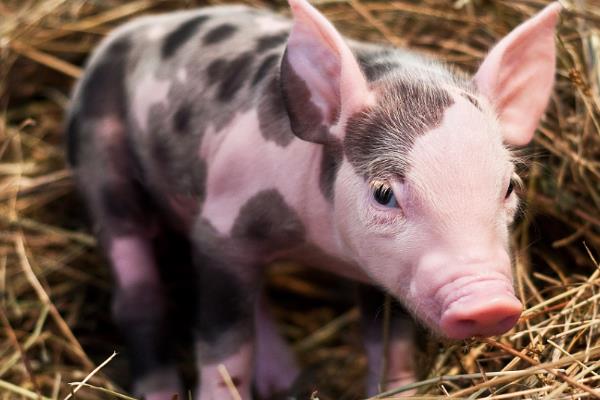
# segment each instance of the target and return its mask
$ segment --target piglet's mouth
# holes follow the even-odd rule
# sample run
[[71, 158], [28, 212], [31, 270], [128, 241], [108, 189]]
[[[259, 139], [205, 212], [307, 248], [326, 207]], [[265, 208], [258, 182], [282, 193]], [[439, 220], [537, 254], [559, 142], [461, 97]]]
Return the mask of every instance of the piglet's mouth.
[[463, 339], [474, 336], [492, 336], [504, 333], [511, 329], [519, 319], [523, 306], [515, 296], [511, 283], [506, 279], [487, 279], [480, 281], [472, 281], [468, 284], [458, 288], [449, 295], [443, 306], [440, 321], [440, 327], [443, 334], [447, 337], [453, 339]]

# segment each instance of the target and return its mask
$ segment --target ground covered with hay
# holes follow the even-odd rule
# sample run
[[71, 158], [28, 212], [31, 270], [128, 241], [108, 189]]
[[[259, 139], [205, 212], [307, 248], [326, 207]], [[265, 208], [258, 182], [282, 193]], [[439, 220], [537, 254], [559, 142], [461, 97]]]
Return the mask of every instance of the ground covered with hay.
[[[111, 277], [87, 225], [85, 212], [73, 189], [70, 174], [64, 162], [62, 120], [71, 87], [92, 47], [113, 27], [138, 15], [219, 3], [187, 0], [86, 1], [82, 0], [2, 0], [0, 10], [0, 399], [62, 399], [71, 394], [78, 399], [129, 398], [126, 352], [110, 318]], [[432, 368], [422, 381], [388, 394], [392, 396], [416, 388], [421, 398], [600, 398], [600, 290], [600, 8], [595, 0], [565, 0], [557, 44], [559, 50], [557, 83], [548, 111], [525, 158], [522, 174], [527, 188], [521, 192], [527, 206], [513, 229], [517, 288], [526, 309], [516, 328], [501, 337], [438, 345], [431, 353]], [[347, 36], [415, 48], [435, 55], [466, 70], [473, 71], [491, 45], [521, 21], [543, 7], [545, 0], [494, 1], [472, 0], [440, 1], [323, 0], [314, 2]], [[309, 272], [297, 265], [279, 265], [269, 276], [269, 294], [279, 300], [274, 306], [283, 332], [296, 350], [305, 370], [298, 398], [361, 399], [367, 362], [361, 350], [358, 314], [349, 291], [334, 277]], [[250, 0], [250, 4], [286, 11], [286, 2]]]

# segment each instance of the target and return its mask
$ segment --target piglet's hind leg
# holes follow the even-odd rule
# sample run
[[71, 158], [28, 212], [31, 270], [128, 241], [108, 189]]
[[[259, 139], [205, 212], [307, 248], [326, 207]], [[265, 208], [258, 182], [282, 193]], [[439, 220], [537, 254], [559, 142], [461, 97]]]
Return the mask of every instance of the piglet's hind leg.
[[158, 274], [150, 240], [142, 235], [131, 235], [112, 237], [109, 244], [109, 256], [119, 285], [112, 305], [114, 318], [127, 342], [131, 357], [132, 369], [134, 376], [134, 391], [136, 395], [142, 395], [148, 400], [172, 400], [173, 394], [181, 394], [181, 385], [169, 343], [166, 302], [164, 296], [164, 291]]

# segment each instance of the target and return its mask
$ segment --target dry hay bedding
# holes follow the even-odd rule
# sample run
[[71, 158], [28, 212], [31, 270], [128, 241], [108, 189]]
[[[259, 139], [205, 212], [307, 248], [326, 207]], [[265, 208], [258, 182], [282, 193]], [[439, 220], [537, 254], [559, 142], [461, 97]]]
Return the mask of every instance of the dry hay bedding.
[[[111, 279], [87, 226], [81, 203], [74, 194], [71, 179], [63, 158], [61, 121], [71, 86], [91, 48], [113, 27], [140, 14], [195, 7], [207, 4], [183, 0], [96, 1], [60, 0], [30, 1], [6, 0], [0, 4], [0, 316], [0, 399], [25, 398], [62, 398], [77, 387], [76, 399], [113, 398], [127, 382], [125, 357], [118, 355], [92, 374], [115, 350], [125, 351], [108, 316]], [[577, 398], [598, 396], [600, 357], [598, 304], [600, 276], [597, 254], [600, 247], [600, 79], [600, 4], [591, 0], [564, 1], [567, 11], [562, 14], [558, 38], [559, 53], [557, 83], [549, 108], [522, 167], [527, 189], [521, 193], [527, 205], [514, 229], [513, 244], [517, 252], [517, 288], [527, 307], [517, 327], [500, 338], [468, 341], [441, 346], [432, 354], [432, 370], [418, 386], [420, 396], [519, 398]], [[514, 26], [543, 6], [546, 1], [392, 1], [324, 0], [316, 4], [347, 36], [422, 49], [472, 72], [489, 47]], [[282, 265], [269, 276], [270, 295], [279, 299], [275, 309], [283, 332], [293, 344], [306, 372], [302, 398], [308, 398], [315, 388], [319, 399], [359, 399], [366, 363], [360, 348], [358, 316], [350, 298], [333, 277], [310, 273], [294, 265]], [[255, 5], [272, 7], [286, 12], [285, 2], [247, 1]], [[72, 385], [86, 379], [86, 386]]]

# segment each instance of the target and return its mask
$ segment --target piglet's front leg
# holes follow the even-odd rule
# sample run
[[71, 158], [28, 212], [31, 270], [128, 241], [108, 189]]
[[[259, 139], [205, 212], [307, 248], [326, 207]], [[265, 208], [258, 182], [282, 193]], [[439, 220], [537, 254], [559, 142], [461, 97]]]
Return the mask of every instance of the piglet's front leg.
[[[197, 397], [198, 400], [221, 400], [228, 399], [237, 400], [238, 398], [245, 399], [251, 399], [252, 367], [254, 356], [254, 347], [252, 342], [249, 340], [244, 343], [236, 345], [234, 351], [230, 354], [217, 355], [213, 354], [208, 358], [205, 356], [211, 351], [206, 347], [207, 343], [198, 343], [197, 350], [200, 357], [205, 357], [199, 366], [200, 376], [200, 385]], [[221, 347], [227, 346], [232, 344], [226, 343], [214, 343], [215, 349]]]
[[276, 322], [271, 312], [264, 290], [256, 303], [255, 311], [256, 348], [255, 373], [254, 381], [257, 393], [261, 399], [278, 399], [285, 395], [293, 385], [300, 374], [300, 370], [292, 350], [287, 342], [278, 331]]
[[212, 234], [208, 236], [201, 235], [205, 240], [198, 245], [195, 251], [195, 261], [198, 280], [196, 328], [196, 346], [199, 378], [198, 400], [213, 400], [236, 399], [232, 392], [237, 392], [242, 400], [251, 399], [251, 393], [254, 359], [254, 309], [258, 288], [259, 273], [258, 268], [235, 259], [232, 255], [241, 254], [231, 248], [232, 244], [224, 239], [217, 239]]
[[[414, 323], [408, 314], [397, 304], [392, 301], [387, 342], [386, 346], [384, 334], [385, 296], [378, 288], [362, 284], [359, 288], [359, 299], [364, 335], [364, 342], [367, 355], [369, 368], [366, 383], [368, 396], [373, 396], [379, 393], [414, 382], [416, 378], [416, 372], [414, 360], [416, 351], [415, 338], [416, 329]], [[415, 392], [405, 392], [400, 395], [409, 395]]]

